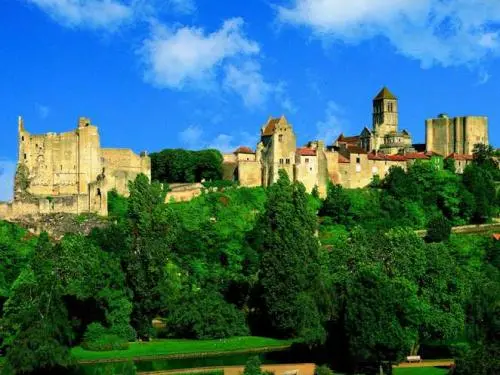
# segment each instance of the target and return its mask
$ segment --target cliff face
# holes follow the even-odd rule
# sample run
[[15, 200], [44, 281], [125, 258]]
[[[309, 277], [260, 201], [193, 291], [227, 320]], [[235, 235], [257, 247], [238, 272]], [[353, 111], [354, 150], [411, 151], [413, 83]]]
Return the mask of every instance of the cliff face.
[[78, 215], [62, 213], [52, 213], [54, 214], [36, 215], [28, 215], [17, 218], [10, 221], [25, 228], [31, 233], [37, 235], [44, 231], [48, 233], [50, 237], [56, 240], [60, 240], [66, 233], [72, 233], [86, 235], [90, 233], [93, 228], [101, 228], [107, 226], [110, 222], [108, 218], [103, 217], [93, 214]]

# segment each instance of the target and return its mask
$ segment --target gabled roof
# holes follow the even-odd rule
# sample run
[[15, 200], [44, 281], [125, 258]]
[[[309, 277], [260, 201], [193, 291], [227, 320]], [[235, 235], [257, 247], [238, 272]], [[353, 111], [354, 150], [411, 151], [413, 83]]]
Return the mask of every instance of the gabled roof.
[[446, 159], [460, 160], [461, 161], [468, 160], [472, 160], [474, 159], [473, 155], [460, 154], [456, 153], [453, 153], [446, 157]]
[[375, 100], [389, 99], [390, 100], [397, 100], [397, 97], [396, 97], [390, 92], [388, 88], [384, 86], [382, 89], [374, 99]]
[[340, 143], [351, 144], [357, 144], [359, 141], [360, 136], [344, 136], [343, 132], [342, 134], [340, 134], [336, 141], [336, 142]]
[[236, 154], [238, 153], [253, 154], [255, 153], [252, 149], [246, 146], [240, 146], [233, 152]]
[[296, 152], [298, 155], [305, 156], [316, 156], [316, 150], [311, 148], [305, 147], [300, 147], [302, 148], [297, 148]]
[[372, 133], [372, 132], [369, 128], [365, 126], [362, 131], [361, 134], [362, 135], [367, 133], [371, 135]]
[[267, 123], [262, 133], [263, 136], [269, 136], [273, 134], [278, 123], [280, 119], [278, 118], [270, 118]]

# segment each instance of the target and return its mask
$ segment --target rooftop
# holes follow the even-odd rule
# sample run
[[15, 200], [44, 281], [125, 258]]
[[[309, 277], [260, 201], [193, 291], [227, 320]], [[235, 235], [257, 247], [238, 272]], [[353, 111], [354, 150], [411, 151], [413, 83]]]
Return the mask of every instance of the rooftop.
[[375, 100], [389, 99], [390, 100], [397, 100], [397, 97], [390, 92], [388, 88], [384, 86], [382, 89], [374, 99]]

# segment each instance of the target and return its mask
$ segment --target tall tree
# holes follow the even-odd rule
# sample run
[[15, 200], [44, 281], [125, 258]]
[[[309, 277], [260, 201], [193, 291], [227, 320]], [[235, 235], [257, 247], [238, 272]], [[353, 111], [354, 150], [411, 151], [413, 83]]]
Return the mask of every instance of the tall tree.
[[129, 227], [128, 248], [122, 259], [126, 276], [127, 284], [133, 294], [132, 324], [140, 337], [146, 338], [150, 337], [151, 322], [161, 307], [160, 300], [160, 282], [164, 279], [165, 265], [168, 261], [172, 243], [175, 237], [175, 222], [172, 211], [165, 203], [166, 192], [161, 184], [157, 182], [150, 183], [146, 175], [140, 174], [134, 181], [129, 183], [130, 196], [128, 206], [128, 223]]
[[321, 289], [319, 259], [318, 255], [319, 243], [315, 235], [317, 224], [315, 215], [309, 207], [304, 185], [297, 183], [291, 184], [285, 171], [279, 170], [279, 180], [269, 188], [268, 197], [263, 215], [260, 220], [259, 233], [261, 237], [259, 249], [261, 256], [259, 278], [264, 308], [269, 324], [275, 335], [283, 337], [300, 337], [309, 342], [323, 340], [325, 333], [323, 327], [318, 294]]

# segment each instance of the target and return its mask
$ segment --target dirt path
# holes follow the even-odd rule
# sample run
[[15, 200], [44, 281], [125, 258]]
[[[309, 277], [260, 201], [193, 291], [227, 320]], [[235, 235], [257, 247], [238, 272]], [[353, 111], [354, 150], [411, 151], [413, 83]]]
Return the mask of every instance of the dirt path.
[[421, 362], [407, 363], [401, 363], [398, 365], [393, 367], [396, 368], [401, 368], [422, 367], [451, 367], [455, 361], [451, 360], [426, 360]]
[[[223, 370], [225, 375], [242, 375], [245, 366], [226, 366], [224, 367], [210, 367], [198, 368], [182, 369], [162, 371], [146, 372], [140, 372], [141, 375], [167, 375], [191, 373], [200, 372], [200, 373], [217, 370]], [[261, 367], [263, 371], [270, 371], [277, 375], [283, 375], [284, 372], [289, 371], [298, 370], [298, 375], [314, 375], [315, 364], [309, 363], [303, 363], [301, 364], [290, 364], [262, 365]]]

